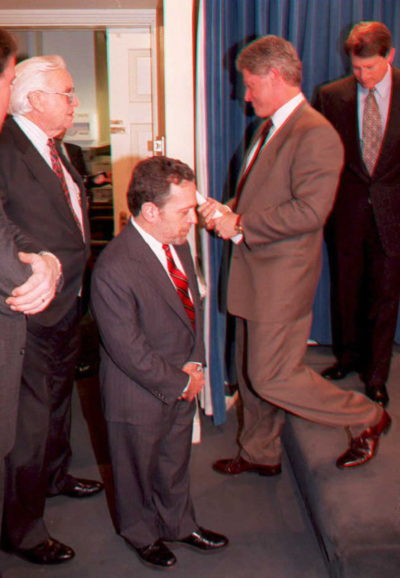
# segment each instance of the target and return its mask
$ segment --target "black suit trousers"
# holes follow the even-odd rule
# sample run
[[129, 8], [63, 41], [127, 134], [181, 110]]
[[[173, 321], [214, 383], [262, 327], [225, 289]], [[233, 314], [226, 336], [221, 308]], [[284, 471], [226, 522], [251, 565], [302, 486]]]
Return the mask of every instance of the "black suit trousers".
[[37, 324], [33, 318], [29, 318], [26, 349], [23, 369], [15, 446], [6, 461], [6, 479], [3, 530], [5, 539], [15, 548], [31, 548], [49, 537], [43, 518], [46, 495], [59, 493], [67, 484], [69, 479], [67, 473], [71, 452], [69, 440], [71, 420], [71, 400], [75, 365], [78, 349], [78, 327], [80, 316], [80, 306], [78, 298], [70, 310], [57, 324], [48, 327]]
[[351, 230], [344, 227], [334, 213], [328, 227], [327, 241], [330, 259], [332, 294], [332, 320], [334, 353], [341, 363], [355, 365], [359, 370], [365, 383], [371, 386], [378, 387], [385, 384], [389, 373], [392, 349], [396, 326], [400, 292], [400, 257], [390, 257], [384, 252], [373, 213], [372, 205], [366, 200], [363, 209], [358, 211], [353, 220]]

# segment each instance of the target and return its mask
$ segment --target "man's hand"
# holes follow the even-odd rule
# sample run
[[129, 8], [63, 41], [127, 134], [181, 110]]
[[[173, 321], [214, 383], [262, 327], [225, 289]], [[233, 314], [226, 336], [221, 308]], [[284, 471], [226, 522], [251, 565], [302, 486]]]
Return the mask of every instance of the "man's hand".
[[[215, 231], [218, 236], [226, 240], [236, 236], [237, 234], [236, 226], [238, 219], [238, 215], [231, 210], [229, 206], [220, 203], [213, 199], [208, 199], [207, 202], [198, 207], [198, 211], [206, 225], [207, 229]], [[216, 213], [220, 215], [216, 218]]]
[[41, 255], [33, 253], [24, 253], [20, 252], [18, 255], [21, 262], [31, 265], [32, 270], [32, 274], [24, 284], [13, 289], [11, 296], [6, 299], [6, 302], [10, 307], [14, 311], [20, 312], [28, 315], [32, 315], [40, 312], [46, 308], [54, 297], [58, 281], [61, 273], [60, 264], [56, 257], [48, 254]]
[[203, 370], [202, 366], [196, 363], [189, 362], [183, 366], [182, 370], [190, 376], [190, 378], [188, 386], [184, 393], [178, 398], [181, 400], [185, 400], [189, 402], [193, 400], [203, 388], [205, 384], [205, 379]]

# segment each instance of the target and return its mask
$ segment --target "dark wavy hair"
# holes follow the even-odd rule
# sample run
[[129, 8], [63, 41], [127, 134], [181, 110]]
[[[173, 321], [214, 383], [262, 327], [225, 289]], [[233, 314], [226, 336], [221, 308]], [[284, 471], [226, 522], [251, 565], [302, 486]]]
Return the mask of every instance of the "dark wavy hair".
[[383, 23], [375, 21], [365, 21], [358, 23], [352, 28], [344, 45], [347, 54], [357, 56], [362, 58], [366, 58], [378, 55], [383, 57], [387, 56], [392, 46], [392, 39], [390, 31]]
[[127, 193], [128, 206], [133, 216], [137, 216], [140, 214], [142, 205], [147, 202], [151, 202], [160, 207], [164, 205], [170, 193], [170, 184], [179, 184], [183, 181], [187, 181], [191, 182], [195, 179], [193, 170], [186, 164], [178, 160], [162, 156], [155, 156], [146, 159], [138, 163], [134, 169]]

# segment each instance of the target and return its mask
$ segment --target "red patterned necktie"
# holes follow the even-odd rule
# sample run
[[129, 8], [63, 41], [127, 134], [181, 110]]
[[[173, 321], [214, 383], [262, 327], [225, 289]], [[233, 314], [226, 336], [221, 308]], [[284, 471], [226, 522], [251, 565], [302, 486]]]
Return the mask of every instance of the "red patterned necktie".
[[368, 94], [365, 103], [363, 117], [363, 158], [369, 173], [372, 174], [380, 151], [382, 139], [382, 125], [380, 112], [375, 97], [375, 89], [371, 89]]
[[178, 294], [182, 302], [193, 328], [195, 328], [195, 314], [194, 305], [190, 297], [188, 280], [185, 274], [177, 268], [170, 249], [169, 245], [163, 243], [162, 247], [166, 254], [168, 270], [172, 280], [176, 288]]
[[55, 144], [54, 139], [48, 138], [48, 144], [49, 148], [52, 167], [53, 170], [59, 179], [67, 201], [74, 218], [80, 229], [83, 235], [82, 225], [72, 205], [70, 194], [65, 178], [63, 170], [61, 165], [61, 161], [57, 150]]
[[244, 171], [237, 186], [235, 200], [233, 208], [234, 212], [239, 202], [239, 201], [244, 184], [251, 169], [261, 150], [264, 145], [273, 124], [269, 117], [264, 124], [260, 133], [256, 147], [251, 157], [250, 161]]

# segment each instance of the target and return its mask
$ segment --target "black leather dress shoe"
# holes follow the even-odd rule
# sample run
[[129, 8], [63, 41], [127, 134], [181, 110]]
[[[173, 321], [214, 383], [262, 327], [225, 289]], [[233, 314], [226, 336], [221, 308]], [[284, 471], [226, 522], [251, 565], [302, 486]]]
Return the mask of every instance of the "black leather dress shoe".
[[338, 362], [331, 366], [330, 366], [321, 372], [321, 376], [326, 379], [333, 380], [341, 380], [345, 378], [350, 373], [357, 370], [355, 366], [351, 365], [344, 365]]
[[73, 558], [75, 555], [74, 551], [66, 545], [50, 537], [49, 539], [30, 549], [16, 549], [12, 552], [26, 560], [38, 564], [50, 565], [53, 564], [59, 564], [67, 561]]
[[198, 527], [196, 531], [192, 532], [190, 535], [185, 538], [177, 541], [185, 544], [200, 550], [205, 551], [214, 551], [223, 548], [228, 545], [229, 541], [225, 536], [204, 528]]
[[257, 473], [262, 476], [274, 476], [281, 473], [281, 465], [279, 464], [271, 466], [252, 463], [239, 456], [232, 459], [221, 459], [214, 462], [213, 469], [218, 472], [228, 475], [236, 475], [245, 472]]
[[92, 496], [98, 493], [103, 490], [104, 486], [102, 482], [91, 480], [84, 479], [80, 478], [73, 478], [72, 482], [68, 484], [66, 488], [60, 492], [60, 494], [72, 497], [79, 498], [83, 498]]
[[339, 457], [336, 463], [337, 467], [341, 469], [349, 468], [359, 466], [365, 463], [374, 457], [378, 449], [379, 439], [382, 434], [386, 434], [389, 430], [391, 425], [391, 419], [388, 413], [384, 410], [380, 421], [374, 426], [372, 426], [365, 430], [357, 437], [352, 439], [349, 448], [343, 455]]
[[156, 542], [150, 545], [144, 547], [136, 548], [135, 549], [139, 557], [146, 565], [155, 566], [166, 568], [172, 567], [177, 561], [175, 556], [167, 546], [161, 540], [157, 540]]
[[389, 402], [389, 398], [387, 390], [385, 385], [378, 387], [374, 387], [367, 384], [366, 387], [366, 395], [373, 401], [380, 405], [380, 406], [385, 408]]

